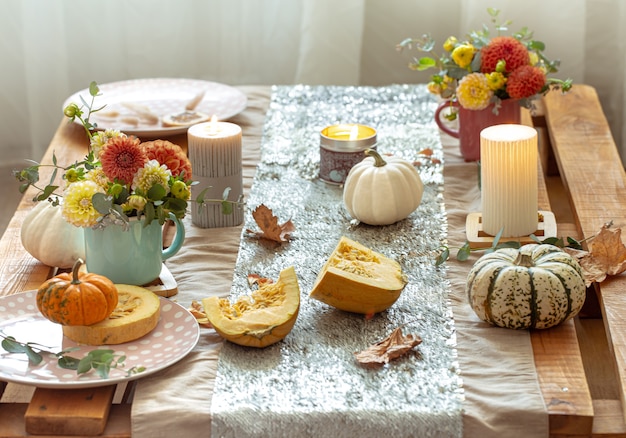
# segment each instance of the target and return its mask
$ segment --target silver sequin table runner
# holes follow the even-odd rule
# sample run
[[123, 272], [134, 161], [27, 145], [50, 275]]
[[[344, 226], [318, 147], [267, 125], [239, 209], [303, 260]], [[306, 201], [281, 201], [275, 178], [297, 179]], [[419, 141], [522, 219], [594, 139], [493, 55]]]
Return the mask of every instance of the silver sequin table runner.
[[[447, 297], [449, 288], [444, 267], [434, 267], [432, 254], [446, 239], [446, 216], [443, 201], [442, 165], [419, 156], [421, 149], [432, 148], [435, 157], [443, 161], [443, 153], [433, 115], [436, 103], [423, 85], [380, 87], [282, 86], [273, 88], [271, 102], [264, 128], [261, 159], [247, 203], [246, 217], [231, 294], [233, 298], [249, 291], [247, 276], [252, 273], [276, 279], [282, 269], [294, 265], [301, 289], [301, 310], [293, 331], [283, 341], [263, 349], [246, 348], [226, 342], [221, 352], [212, 403], [212, 436], [217, 437], [461, 437], [463, 389], [456, 357], [455, 327]], [[342, 202], [342, 188], [319, 181], [319, 132], [327, 125], [342, 123], [363, 123], [378, 130], [378, 152], [398, 155], [417, 163], [426, 188], [421, 206], [408, 218], [390, 226], [376, 227], [353, 223]], [[318, 274], [342, 234], [400, 262], [409, 282], [398, 301], [388, 310], [370, 318], [337, 310], [307, 297]], [[413, 352], [378, 369], [363, 368], [352, 355], [383, 339], [399, 326], [424, 340]], [[250, 213], [258, 204], [266, 204], [282, 222], [290, 218], [297, 228], [290, 243], [276, 244], [247, 236], [245, 229], [258, 229]]]

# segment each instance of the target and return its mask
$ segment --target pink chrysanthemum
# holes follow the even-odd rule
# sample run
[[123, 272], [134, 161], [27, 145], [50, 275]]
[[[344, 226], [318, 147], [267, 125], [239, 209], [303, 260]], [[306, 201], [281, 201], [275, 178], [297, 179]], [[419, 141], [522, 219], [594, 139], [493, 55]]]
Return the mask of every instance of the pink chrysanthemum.
[[138, 170], [149, 160], [140, 145], [140, 141], [135, 137], [123, 137], [119, 136], [109, 140], [102, 150], [100, 157], [103, 171], [109, 180], [113, 181], [116, 179], [126, 184], [130, 184], [133, 180], [134, 176]]
[[481, 51], [481, 71], [485, 73], [489, 73], [496, 70], [496, 66], [501, 59], [505, 62], [505, 72], [511, 72], [524, 65], [528, 65], [530, 60], [528, 52], [523, 43], [513, 37], [507, 36], [499, 36], [492, 39], [489, 44], [483, 47]]
[[530, 97], [541, 92], [546, 82], [546, 77], [544, 72], [541, 68], [528, 65], [525, 65], [512, 72], [508, 78], [507, 87], [507, 91], [510, 97], [514, 99], [520, 99]]
[[493, 92], [490, 88], [486, 76], [480, 73], [472, 73], [463, 77], [459, 82], [456, 93], [459, 104], [466, 109], [475, 110], [480, 110], [486, 108], [489, 104], [493, 95]]
[[190, 161], [180, 146], [177, 145], [165, 140], [154, 140], [156, 141], [145, 142], [141, 144], [149, 160], [156, 160], [161, 164], [165, 164], [170, 171], [175, 178], [184, 171], [184, 180], [190, 180], [192, 176], [192, 170]]

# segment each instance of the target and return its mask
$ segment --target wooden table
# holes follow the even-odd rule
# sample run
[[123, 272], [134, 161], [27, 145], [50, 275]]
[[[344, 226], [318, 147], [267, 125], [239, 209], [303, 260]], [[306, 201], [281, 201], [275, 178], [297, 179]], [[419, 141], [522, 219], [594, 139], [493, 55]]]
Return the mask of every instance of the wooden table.
[[[611, 437], [626, 436], [625, 410], [626, 378], [626, 277], [619, 276], [594, 286], [583, 313], [573, 320], [553, 329], [531, 333], [536, 368], [543, 396], [549, 413], [550, 433], [554, 437], [577, 436]], [[542, 102], [544, 116], [527, 119], [540, 130], [541, 165], [544, 171], [541, 177], [540, 209], [555, 211], [560, 235], [581, 239], [594, 235], [606, 221], [613, 220], [618, 227], [624, 225], [626, 214], [626, 176], [594, 88], [578, 84], [568, 96], [549, 94]], [[30, 403], [0, 403], [0, 436], [15, 437], [28, 436], [27, 431], [51, 435], [68, 432], [68, 426], [83, 431], [103, 432], [102, 436], [115, 437], [130, 436], [130, 412], [133, 384], [94, 389], [54, 391], [35, 388]], [[37, 262], [25, 252], [20, 242], [20, 227], [25, 216], [32, 207], [32, 192], [27, 192], [0, 242], [0, 295], [6, 295], [36, 288], [56, 271]], [[64, 120], [60, 125], [42, 162], [50, 161], [54, 151], [59, 162], [70, 162], [85, 155], [86, 148], [83, 131], [77, 125], [68, 125]], [[12, 384], [0, 383], [0, 393], [10, 392]], [[173, 139], [180, 144], [187, 144], [184, 135]], [[50, 428], [51, 422], [59, 425], [57, 430]], [[44, 171], [41, 180], [47, 180]]]

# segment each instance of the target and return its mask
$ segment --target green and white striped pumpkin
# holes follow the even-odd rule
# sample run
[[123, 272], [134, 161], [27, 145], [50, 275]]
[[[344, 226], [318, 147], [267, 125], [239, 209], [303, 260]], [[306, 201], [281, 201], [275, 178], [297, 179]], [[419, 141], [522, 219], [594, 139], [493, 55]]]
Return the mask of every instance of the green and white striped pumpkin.
[[543, 329], [555, 326], [577, 315], [584, 303], [586, 294], [585, 282], [581, 268], [577, 261], [568, 254], [556, 246], [543, 244], [526, 244], [519, 249], [505, 248], [484, 255], [477, 260], [468, 275], [466, 289], [470, 305], [480, 319], [500, 327], [515, 329]]

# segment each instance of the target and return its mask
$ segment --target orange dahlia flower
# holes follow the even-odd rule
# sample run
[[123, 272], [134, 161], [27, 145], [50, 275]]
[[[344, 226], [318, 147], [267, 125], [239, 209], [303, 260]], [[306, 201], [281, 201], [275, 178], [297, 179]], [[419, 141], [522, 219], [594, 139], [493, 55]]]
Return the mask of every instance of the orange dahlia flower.
[[140, 145], [140, 140], [135, 137], [126, 137], [118, 136], [110, 139], [105, 145], [100, 154], [100, 160], [102, 164], [102, 168], [107, 178], [111, 181], [118, 180], [126, 184], [130, 184], [133, 180], [134, 176], [138, 170], [149, 160]]
[[541, 92], [546, 83], [546, 77], [544, 72], [541, 68], [528, 65], [525, 65], [512, 72], [509, 77], [507, 83], [507, 91], [510, 97], [514, 99], [520, 99], [530, 97]]
[[192, 169], [190, 161], [181, 147], [166, 140], [156, 140], [142, 143], [143, 149], [149, 160], [157, 160], [160, 164], [164, 164], [171, 172], [173, 177], [177, 177], [184, 171], [184, 180], [190, 180], [192, 176]]
[[495, 71], [497, 63], [501, 60], [505, 60], [505, 72], [511, 72], [524, 65], [528, 65], [530, 61], [529, 55], [527, 50], [523, 43], [513, 37], [507, 36], [499, 36], [492, 39], [489, 44], [483, 47], [481, 51], [481, 72], [488, 73]]

